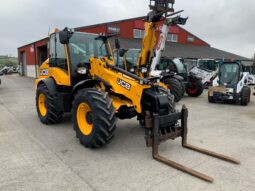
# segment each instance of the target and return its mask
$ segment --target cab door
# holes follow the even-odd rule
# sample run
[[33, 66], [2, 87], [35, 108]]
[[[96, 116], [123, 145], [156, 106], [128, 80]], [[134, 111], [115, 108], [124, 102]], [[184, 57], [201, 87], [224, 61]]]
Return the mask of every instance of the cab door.
[[66, 86], [71, 86], [70, 67], [67, 54], [68, 53], [67, 49], [67, 45], [64, 45], [60, 43], [59, 37], [59, 33], [55, 33], [50, 36], [50, 52], [49, 50], [50, 56], [49, 54], [50, 76], [55, 80], [56, 84]]

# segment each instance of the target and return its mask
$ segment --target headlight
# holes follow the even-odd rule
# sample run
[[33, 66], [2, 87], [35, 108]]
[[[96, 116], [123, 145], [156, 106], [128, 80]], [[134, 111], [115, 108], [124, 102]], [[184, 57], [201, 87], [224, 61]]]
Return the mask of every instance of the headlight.
[[166, 69], [165, 72], [168, 73], [171, 71], [168, 69]]
[[132, 73], [136, 72], [135, 71], [134, 67], [133, 69], [132, 67], [129, 71]]
[[141, 68], [141, 73], [146, 73], [148, 71], [147, 68]]
[[230, 88], [228, 88], [225, 90], [229, 93], [234, 93], [234, 89]]
[[77, 73], [83, 75], [85, 75], [87, 73], [87, 69], [84, 67], [80, 67], [77, 69]]

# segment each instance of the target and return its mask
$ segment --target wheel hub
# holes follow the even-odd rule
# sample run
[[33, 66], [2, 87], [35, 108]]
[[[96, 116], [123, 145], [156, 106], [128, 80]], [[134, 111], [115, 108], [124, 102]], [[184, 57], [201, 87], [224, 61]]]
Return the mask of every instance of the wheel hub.
[[38, 100], [38, 104], [40, 113], [43, 117], [46, 116], [47, 112], [46, 101], [46, 97], [42, 92], [39, 96]]
[[76, 117], [77, 115], [77, 120], [78, 126], [80, 130], [83, 134], [88, 136], [89, 135], [92, 133], [93, 127], [93, 116], [90, 107], [87, 103], [80, 103], [78, 107]]
[[86, 115], [86, 119], [88, 123], [88, 124], [92, 125], [93, 123], [93, 116], [91, 111], [88, 111]]

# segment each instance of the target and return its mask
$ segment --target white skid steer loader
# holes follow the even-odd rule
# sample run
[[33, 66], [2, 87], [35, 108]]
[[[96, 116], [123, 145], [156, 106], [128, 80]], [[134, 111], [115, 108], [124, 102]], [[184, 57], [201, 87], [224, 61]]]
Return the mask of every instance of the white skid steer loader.
[[224, 62], [220, 62], [218, 75], [217, 76], [214, 80], [212, 85], [209, 89], [208, 94], [208, 100], [210, 103], [221, 102], [228, 102], [230, 101], [236, 103], [241, 103], [241, 105], [245, 105], [246, 106], [250, 102], [251, 90], [248, 86], [249, 77], [249, 73], [247, 72], [242, 72], [242, 67], [241, 63], [237, 61], [233, 62], [223, 61]]

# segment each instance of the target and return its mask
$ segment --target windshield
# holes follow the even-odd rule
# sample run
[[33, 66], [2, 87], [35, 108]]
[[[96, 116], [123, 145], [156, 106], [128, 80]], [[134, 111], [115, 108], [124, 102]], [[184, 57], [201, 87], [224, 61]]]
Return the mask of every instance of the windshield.
[[89, 63], [89, 59], [92, 57], [100, 58], [105, 57], [109, 57], [107, 49], [107, 45], [100, 39], [96, 40], [97, 36], [97, 35], [82, 33], [74, 33], [70, 39], [68, 44], [69, 48], [69, 52], [71, 64], [72, 71], [76, 70], [78, 64], [80, 64]]
[[131, 50], [128, 50], [126, 54], [126, 64], [128, 69], [134, 68], [136, 65], [139, 57], [140, 51], [139, 49], [135, 49]]
[[[128, 50], [125, 54], [125, 61], [124, 58], [123, 57], [119, 57], [119, 61], [118, 65], [120, 68], [130, 70], [130, 69], [135, 67], [137, 63], [139, 57], [140, 51], [139, 49], [132, 49]], [[117, 50], [114, 50], [114, 60], [117, 65], [117, 57], [118, 55]], [[125, 68], [125, 63], [126, 61], [126, 67], [128, 68]]]
[[118, 51], [116, 50], [115, 49], [113, 54], [114, 56], [114, 61], [115, 65], [119, 67], [120, 68], [125, 69], [124, 65], [124, 61], [123, 57], [118, 57]]
[[197, 60], [189, 59], [184, 59], [184, 62], [187, 68], [187, 71], [189, 71], [193, 68], [197, 66]]
[[251, 74], [255, 74], [255, 66], [244, 66], [243, 69], [244, 72], [249, 72]]
[[183, 63], [180, 59], [173, 59], [173, 61], [175, 64], [177, 69], [177, 73], [180, 74], [184, 74], [185, 72], [185, 67]]
[[217, 69], [217, 64], [215, 60], [199, 60], [199, 67], [209, 70], [214, 71], [218, 70]]
[[220, 73], [219, 71], [220, 84], [224, 85], [225, 84], [230, 85], [234, 85], [238, 83], [239, 79], [239, 65], [234, 63], [226, 63], [222, 65], [221, 64]]
[[162, 57], [159, 64], [157, 65], [156, 69], [162, 71], [168, 70], [175, 73], [178, 73], [178, 70], [175, 63], [174, 64], [173, 60], [168, 58]]

